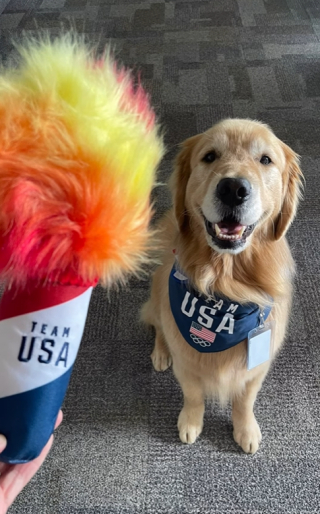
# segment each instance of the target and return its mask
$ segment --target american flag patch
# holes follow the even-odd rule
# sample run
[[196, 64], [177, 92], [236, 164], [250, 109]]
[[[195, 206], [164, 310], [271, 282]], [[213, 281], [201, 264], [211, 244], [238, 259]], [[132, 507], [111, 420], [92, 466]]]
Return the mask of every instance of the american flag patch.
[[216, 334], [213, 332], [198, 324], [194, 322], [193, 321], [190, 327], [190, 333], [191, 333], [197, 336], [206, 341], [211, 343], [215, 340]]

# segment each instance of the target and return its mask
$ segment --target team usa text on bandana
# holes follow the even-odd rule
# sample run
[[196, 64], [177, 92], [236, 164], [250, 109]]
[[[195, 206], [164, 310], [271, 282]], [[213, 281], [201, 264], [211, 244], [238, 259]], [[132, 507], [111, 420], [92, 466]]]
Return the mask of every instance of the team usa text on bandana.
[[[226, 298], [215, 296], [215, 298], [206, 298], [199, 293], [189, 284], [189, 280], [174, 266], [171, 272], [169, 280], [169, 293], [171, 310], [177, 325], [184, 338], [192, 347], [201, 352], [214, 352], [223, 351], [245, 340], [249, 332], [261, 323], [261, 311], [258, 305], [251, 303], [243, 305]], [[262, 317], [264, 321], [270, 313], [271, 307], [265, 307]]]
[[181, 312], [187, 316], [192, 318], [196, 315], [197, 322], [192, 321], [190, 327], [190, 336], [195, 343], [205, 347], [211, 345], [217, 336], [215, 335], [223, 330], [230, 334], [234, 334], [234, 314], [239, 306], [238, 304], [229, 304], [225, 313], [221, 321], [213, 333], [212, 329], [214, 318], [217, 312], [221, 310], [225, 302], [221, 299], [216, 302], [214, 302], [212, 307], [205, 305], [198, 305], [200, 299], [193, 297], [191, 301], [190, 300], [191, 293], [187, 291], [183, 299], [181, 306]]

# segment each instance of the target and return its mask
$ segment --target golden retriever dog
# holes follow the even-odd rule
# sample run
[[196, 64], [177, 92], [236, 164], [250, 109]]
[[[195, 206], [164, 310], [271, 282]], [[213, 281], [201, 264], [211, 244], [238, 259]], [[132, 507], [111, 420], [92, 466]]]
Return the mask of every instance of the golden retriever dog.
[[[283, 344], [290, 312], [294, 264], [285, 234], [295, 215], [300, 194], [302, 177], [297, 154], [275, 136], [268, 126], [256, 121], [237, 119], [228, 119], [218, 123], [206, 132], [187, 139], [182, 145], [171, 180], [173, 208], [165, 214], [159, 225], [163, 248], [162, 263], [154, 273], [150, 298], [142, 309], [142, 321], [155, 327], [155, 345], [151, 356], [154, 368], [161, 372], [172, 364], [174, 373], [183, 391], [184, 403], [178, 419], [179, 436], [183, 443], [194, 443], [201, 432], [206, 398], [217, 398], [222, 404], [231, 401], [234, 440], [248, 453], [256, 453], [261, 439], [261, 432], [253, 411], [254, 402], [273, 359]], [[248, 364], [248, 341], [247, 328], [263, 330], [271, 320], [273, 327], [268, 337], [269, 351], [267, 358], [250, 368]], [[238, 336], [234, 330], [237, 324]], [[179, 324], [182, 317], [184, 325]]]

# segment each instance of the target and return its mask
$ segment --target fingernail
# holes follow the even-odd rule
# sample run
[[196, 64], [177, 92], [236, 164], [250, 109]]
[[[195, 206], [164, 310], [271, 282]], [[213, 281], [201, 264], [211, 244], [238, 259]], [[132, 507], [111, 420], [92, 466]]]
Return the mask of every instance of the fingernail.
[[4, 435], [0, 434], [0, 452], [2, 452], [5, 448], [7, 444], [7, 441]]

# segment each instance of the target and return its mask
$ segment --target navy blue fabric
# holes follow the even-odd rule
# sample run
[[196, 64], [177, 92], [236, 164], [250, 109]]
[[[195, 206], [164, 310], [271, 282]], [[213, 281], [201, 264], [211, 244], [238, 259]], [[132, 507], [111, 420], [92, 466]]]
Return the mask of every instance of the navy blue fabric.
[[53, 432], [56, 419], [67, 389], [73, 367], [71, 367], [67, 372], [57, 379], [45, 385], [26, 392], [5, 397], [0, 399], [0, 433], [6, 436], [8, 443], [6, 448], [0, 455], [0, 460], [4, 462], [12, 464], [29, 462], [38, 456], [48, 441]]
[[262, 321], [266, 320], [271, 310], [270, 306], [264, 308], [263, 313], [257, 304], [249, 303], [243, 305], [226, 298], [215, 295], [214, 300], [205, 298], [192, 288], [187, 278], [183, 279], [183, 273], [174, 265], [169, 278], [169, 293], [171, 309], [177, 325], [184, 339], [194, 348], [198, 351], [207, 353], [224, 351], [238, 344], [247, 338], [250, 331], [260, 325]]

